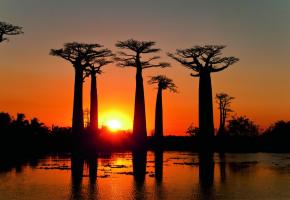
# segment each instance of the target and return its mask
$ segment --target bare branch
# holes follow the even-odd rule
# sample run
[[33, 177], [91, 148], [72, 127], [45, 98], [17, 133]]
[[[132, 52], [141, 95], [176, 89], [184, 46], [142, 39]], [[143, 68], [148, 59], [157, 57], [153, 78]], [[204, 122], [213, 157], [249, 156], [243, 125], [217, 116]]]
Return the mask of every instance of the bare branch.
[[118, 51], [117, 54], [119, 54], [121, 56], [136, 57], [136, 55], [130, 54], [124, 53], [126, 52]]
[[144, 69], [156, 67], [162, 67], [160, 68], [170, 67], [170, 64], [165, 62], [161, 62], [157, 64], [152, 64], [142, 63], [142, 69]]
[[159, 59], [161, 57], [159, 56], [155, 56], [150, 58], [146, 61], [142, 61], [144, 62], [148, 62], [148, 63], [153, 60]]
[[9, 39], [4, 36], [6, 35], [14, 35], [23, 34], [22, 27], [19, 26], [15, 26], [11, 24], [4, 22], [0, 22], [0, 43], [6, 40], [7, 42], [8, 40]]
[[117, 66], [124, 67], [136, 67], [136, 63], [135, 59], [129, 58], [127, 59], [123, 58], [115, 57], [114, 60], [117, 61]]
[[87, 67], [85, 71], [92, 75], [99, 74], [103, 73], [102, 68], [104, 66], [109, 64], [113, 62], [114, 61], [108, 60], [105, 59], [107, 58], [101, 58], [96, 60], [95, 59], [94, 63], [90, 64], [90, 65], [88, 68]]
[[193, 77], [200, 77], [200, 74], [198, 73], [194, 74], [194, 73], [189, 74]]
[[89, 77], [90, 75], [90, 73], [86, 71], [85, 72], [83, 75], [83, 82], [85, 82], [85, 78]]
[[161, 49], [154, 48], [152, 49], [147, 49], [142, 51], [142, 53], [153, 53], [161, 51], [159, 50]]
[[239, 61], [239, 59], [235, 57], [226, 57], [219, 59], [219, 63], [217, 60], [216, 63], [220, 64], [224, 65], [220, 67], [211, 65], [211, 72], [218, 72], [223, 70], [230, 66]]
[[167, 55], [180, 63], [187, 68], [191, 69], [197, 72], [201, 71], [200, 70], [198, 66], [196, 65], [194, 61], [190, 61], [192, 62], [186, 60], [185, 58], [178, 57], [178, 55], [175, 55], [171, 53], [168, 53]]

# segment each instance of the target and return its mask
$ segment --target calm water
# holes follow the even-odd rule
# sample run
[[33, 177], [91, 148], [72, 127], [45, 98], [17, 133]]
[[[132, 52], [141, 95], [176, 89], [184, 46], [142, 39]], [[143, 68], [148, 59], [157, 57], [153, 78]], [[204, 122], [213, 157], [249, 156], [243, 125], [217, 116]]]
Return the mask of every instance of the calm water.
[[50, 156], [35, 160], [9, 168], [1, 167], [0, 178], [0, 199], [7, 200], [11, 199], [36, 200], [81, 199], [102, 199], [106, 200], [115, 199], [185, 199], [290, 199], [290, 154], [272, 154], [266, 153], [244, 154], [215, 154], [211, 157], [199, 157], [197, 153], [179, 152], [169, 152], [159, 153], [149, 152], [144, 157], [139, 155], [132, 158], [132, 153], [116, 153], [108, 155], [100, 155], [96, 158], [87, 160], [73, 159], [68, 156]]

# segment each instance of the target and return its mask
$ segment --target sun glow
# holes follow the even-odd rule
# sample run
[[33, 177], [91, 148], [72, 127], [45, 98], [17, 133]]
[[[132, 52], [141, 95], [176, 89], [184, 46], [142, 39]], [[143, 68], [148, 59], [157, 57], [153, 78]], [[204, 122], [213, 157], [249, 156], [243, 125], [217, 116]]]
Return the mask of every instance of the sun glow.
[[116, 131], [121, 129], [122, 127], [122, 126], [121, 122], [115, 119], [110, 119], [112, 120], [109, 120], [106, 124], [108, 128], [112, 131]]
[[119, 131], [120, 130], [131, 130], [132, 128], [132, 120], [124, 113], [119, 111], [113, 110], [109, 111], [107, 111], [103, 113], [100, 113], [100, 122], [101, 126], [103, 126], [107, 127], [110, 131], [115, 132]]

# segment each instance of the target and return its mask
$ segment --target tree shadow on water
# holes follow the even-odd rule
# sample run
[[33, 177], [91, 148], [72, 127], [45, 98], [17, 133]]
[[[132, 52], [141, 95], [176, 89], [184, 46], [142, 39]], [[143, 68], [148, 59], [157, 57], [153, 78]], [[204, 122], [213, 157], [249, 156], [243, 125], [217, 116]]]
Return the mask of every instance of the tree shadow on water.
[[155, 152], [154, 150], [155, 160], [155, 178], [157, 183], [161, 183], [163, 178], [163, 150], [156, 150]]
[[214, 182], [214, 166], [213, 153], [209, 152], [201, 152], [203, 153], [199, 153], [198, 158], [199, 156], [199, 177], [200, 195], [200, 199], [215, 199], [215, 195]]
[[[90, 200], [91, 199], [95, 199], [97, 195], [96, 192], [96, 181], [97, 177], [98, 159], [97, 155], [91, 156], [87, 156], [85, 157], [81, 155], [72, 154], [71, 161], [71, 195], [70, 199], [75, 200], [82, 199], [86, 196], [88, 196]], [[87, 170], [89, 174], [89, 177], [88, 194], [85, 194], [83, 190], [84, 165], [85, 166], [89, 167], [88, 168]]]
[[134, 199], [146, 199], [145, 194], [145, 185], [144, 185], [146, 173], [147, 155], [147, 151], [145, 150], [134, 150], [132, 153], [133, 172], [134, 180], [134, 188], [135, 186], [134, 193]]
[[84, 162], [84, 158], [81, 156], [72, 154], [71, 161], [71, 198], [69, 199], [82, 199], [82, 184], [83, 176]]

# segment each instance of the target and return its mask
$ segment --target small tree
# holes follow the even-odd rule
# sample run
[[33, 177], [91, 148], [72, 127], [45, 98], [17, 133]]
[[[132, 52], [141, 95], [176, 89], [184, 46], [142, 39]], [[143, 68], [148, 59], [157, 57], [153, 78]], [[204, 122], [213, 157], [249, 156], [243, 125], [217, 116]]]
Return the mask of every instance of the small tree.
[[280, 120], [282, 121], [277, 121], [268, 128], [267, 128], [263, 134], [264, 148], [265, 148], [270, 151], [276, 151], [289, 152], [290, 130], [290, 121], [284, 121]]
[[231, 118], [228, 122], [227, 130], [228, 128], [228, 134], [231, 136], [237, 136], [242, 137], [240, 136], [249, 137], [253, 137], [258, 136], [259, 132], [259, 128], [255, 123], [245, 116], [241, 116], [237, 117], [233, 116], [232, 119]]
[[191, 136], [196, 137], [194, 136], [198, 136], [199, 132], [199, 128], [194, 126], [195, 125], [191, 124], [186, 131], [186, 133], [190, 135]]
[[220, 113], [220, 125], [218, 133], [218, 135], [222, 135], [224, 132], [226, 119], [228, 115], [228, 113], [233, 112], [230, 106], [231, 103], [234, 98], [225, 93], [217, 93], [215, 98], [217, 103], [219, 107], [218, 106]]
[[190, 69], [195, 72], [190, 75], [194, 77], [199, 77], [199, 123], [200, 135], [203, 141], [206, 143], [210, 142], [213, 138], [214, 134], [213, 113], [212, 94], [211, 77], [211, 73], [219, 72], [227, 68], [231, 65], [237, 62], [239, 59], [235, 57], [221, 57], [222, 51], [226, 46], [220, 45], [207, 45], [203, 46], [194, 46], [190, 48], [184, 49], [178, 49], [174, 54], [170, 53], [168, 55], [180, 63], [185, 67]]
[[163, 137], [163, 117], [162, 98], [162, 90], [170, 89], [168, 90], [172, 92], [177, 92], [176, 88], [177, 88], [175, 84], [173, 83], [172, 79], [170, 79], [163, 75], [157, 75], [159, 76], [154, 76], [147, 82], [150, 84], [158, 84], [158, 89], [156, 101], [155, 120], [155, 130], [154, 137], [157, 139], [159, 139]]
[[16, 35], [21, 34], [23, 34], [22, 27], [18, 26], [15, 26], [11, 24], [4, 22], [0, 22], [0, 43], [4, 41], [8, 41], [8, 38], [4, 36]]
[[1, 128], [10, 126], [12, 119], [10, 115], [8, 114], [10, 113], [0, 112], [0, 131], [1, 129]]
[[[146, 139], [147, 139], [146, 118], [145, 109], [144, 90], [142, 72], [144, 69], [161, 67], [162, 68], [171, 66], [167, 63], [162, 62], [156, 63], [151, 63], [161, 57], [157, 56], [150, 57], [146, 59], [146, 55], [159, 52], [161, 50], [158, 48], [154, 48], [155, 42], [151, 41], [139, 41], [132, 39], [124, 41], [119, 41], [116, 43], [116, 47], [127, 50], [134, 53], [133, 54], [125, 52], [118, 52], [119, 56], [114, 59], [118, 62], [120, 67], [132, 67], [136, 68], [136, 82], [135, 103], [134, 114], [133, 131], [133, 135], [134, 139], [139, 145], [135, 147], [141, 148], [145, 147]], [[145, 58], [142, 57], [144, 54]]]
[[280, 120], [271, 125], [264, 133], [265, 136], [273, 138], [276, 138], [281, 140], [285, 140], [285, 138], [287, 142], [289, 142], [290, 136], [290, 121], [286, 121]]

